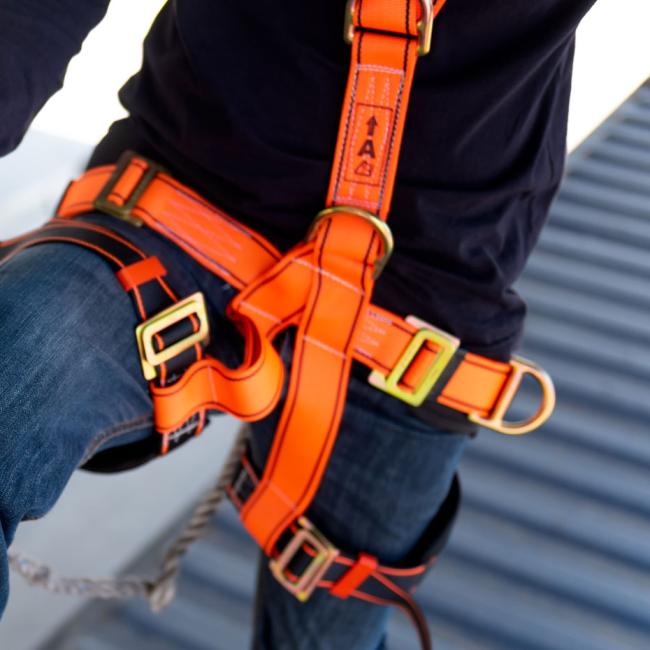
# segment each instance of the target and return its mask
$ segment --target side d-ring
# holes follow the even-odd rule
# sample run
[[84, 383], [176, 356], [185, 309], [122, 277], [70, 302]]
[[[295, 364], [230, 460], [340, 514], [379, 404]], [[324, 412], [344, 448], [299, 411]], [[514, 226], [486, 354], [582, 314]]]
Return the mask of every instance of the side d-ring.
[[[491, 414], [485, 418], [472, 412], [468, 416], [470, 421], [503, 434], [512, 435], [522, 435], [540, 427], [550, 416], [554, 410], [556, 398], [554, 385], [549, 375], [541, 368], [535, 364], [520, 357], [514, 356], [510, 362], [512, 371]], [[506, 414], [518, 392], [525, 374], [533, 377], [539, 385], [542, 391], [540, 405], [536, 413], [528, 420], [516, 422], [505, 421]]]

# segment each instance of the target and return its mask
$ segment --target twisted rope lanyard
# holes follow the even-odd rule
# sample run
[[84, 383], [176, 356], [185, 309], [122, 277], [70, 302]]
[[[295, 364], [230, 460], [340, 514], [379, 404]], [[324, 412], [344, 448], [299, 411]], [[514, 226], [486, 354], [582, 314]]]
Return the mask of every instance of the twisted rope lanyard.
[[108, 600], [138, 598], [145, 598], [154, 612], [159, 612], [171, 603], [176, 593], [176, 584], [180, 569], [180, 561], [194, 542], [202, 536], [209, 522], [226, 495], [226, 488], [233, 480], [235, 471], [245, 450], [250, 433], [249, 427], [243, 426], [240, 430], [216, 483], [205, 495], [196, 506], [188, 522], [170, 546], [155, 577], [126, 576], [122, 578], [91, 578], [83, 577], [75, 578], [60, 576], [48, 565], [27, 557], [18, 552], [9, 552], [9, 564], [12, 570], [24, 578], [30, 585], [40, 587], [52, 593]]

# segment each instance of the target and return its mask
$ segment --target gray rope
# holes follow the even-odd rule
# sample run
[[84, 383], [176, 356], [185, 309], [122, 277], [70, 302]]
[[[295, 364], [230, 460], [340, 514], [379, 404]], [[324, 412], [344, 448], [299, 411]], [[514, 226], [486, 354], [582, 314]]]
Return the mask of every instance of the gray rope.
[[175, 595], [177, 578], [180, 571], [180, 561], [191, 545], [201, 537], [207, 525], [226, 495], [226, 488], [231, 483], [240, 458], [245, 449], [249, 434], [249, 427], [243, 426], [240, 430], [215, 485], [206, 494], [196, 506], [189, 521], [168, 549], [157, 575], [153, 578], [136, 577], [110, 578], [70, 578], [58, 575], [49, 566], [29, 558], [18, 552], [9, 552], [9, 563], [12, 570], [23, 577], [31, 585], [41, 587], [52, 593], [100, 599], [126, 599], [142, 597], [148, 600], [152, 610], [157, 613], [171, 603]]

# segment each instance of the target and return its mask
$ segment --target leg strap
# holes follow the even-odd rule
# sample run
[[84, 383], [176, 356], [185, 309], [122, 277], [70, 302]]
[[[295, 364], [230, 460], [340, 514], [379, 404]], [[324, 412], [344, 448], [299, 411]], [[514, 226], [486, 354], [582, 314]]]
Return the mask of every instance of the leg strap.
[[[5, 263], [22, 250], [47, 243], [60, 243], [77, 245], [93, 251], [102, 256], [114, 270], [121, 285], [131, 297], [139, 320], [146, 323], [150, 318], [166, 311], [178, 304], [178, 298], [165, 280], [166, 269], [156, 257], [148, 257], [144, 252], [116, 233], [96, 225], [79, 221], [67, 221], [55, 219], [41, 228], [16, 239], [0, 244], [0, 264]], [[151, 343], [157, 354], [163, 354], [167, 350], [176, 350], [175, 354], [166, 356], [157, 369], [157, 384], [162, 387], [172, 385], [182, 376], [186, 369], [203, 358], [203, 348], [208, 336], [201, 336], [201, 322], [205, 320], [204, 308], [189, 309], [186, 318], [176, 321], [175, 326], [160, 330], [153, 335]], [[128, 459], [114, 451], [100, 453], [91, 461], [89, 466], [100, 471], [113, 471], [134, 466], [177, 447], [201, 431], [205, 421], [205, 412], [195, 412], [175, 429], [154, 438], [137, 443], [129, 450]]]
[[[422, 648], [431, 649], [431, 640], [423, 613], [413, 598], [413, 593], [446, 544], [454, 523], [460, 502], [460, 482], [455, 476], [449, 493], [415, 549], [400, 568], [381, 565], [377, 558], [365, 553], [349, 554], [328, 540], [307, 517], [302, 516], [282, 534], [270, 555], [270, 568], [276, 578], [286, 589], [300, 600], [305, 602], [317, 588], [326, 590], [334, 596], [344, 599], [352, 597], [376, 604], [397, 606], [407, 614], [417, 629]], [[246, 453], [227, 491], [231, 501], [240, 512], [244, 509], [259, 485], [260, 480]]]

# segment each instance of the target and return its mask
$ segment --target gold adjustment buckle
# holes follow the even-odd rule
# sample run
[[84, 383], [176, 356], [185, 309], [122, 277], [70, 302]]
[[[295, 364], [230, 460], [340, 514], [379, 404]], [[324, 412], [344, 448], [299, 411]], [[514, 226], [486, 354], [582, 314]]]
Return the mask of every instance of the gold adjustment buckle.
[[[434, 0], [420, 0], [422, 16], [417, 25], [419, 35], [418, 52], [418, 56], [426, 56], [430, 51], [432, 38], [434, 14], [433, 10]], [[344, 41], [350, 45], [353, 41], [355, 31], [354, 18], [358, 5], [359, 0], [348, 0], [345, 17], [344, 30]]]
[[[115, 217], [138, 227], [143, 226], [143, 221], [131, 213], [136, 204], [151, 182], [158, 173], [165, 173], [165, 168], [131, 151], [127, 151], [120, 156], [113, 173], [93, 203], [93, 207], [97, 210]], [[147, 168], [131, 193], [126, 199], [123, 205], [119, 205], [109, 199], [109, 197], [134, 158], [141, 160], [147, 164]]]
[[[197, 343], [207, 342], [209, 335], [209, 326], [204, 296], [200, 291], [178, 302], [137, 326], [136, 331], [136, 338], [144, 376], [149, 382], [158, 376], [157, 367], [180, 354]], [[199, 329], [187, 337], [174, 343], [160, 351], [156, 351], [153, 344], [154, 337], [165, 329], [193, 315], [199, 320]]]
[[379, 235], [382, 243], [382, 255], [375, 263], [373, 276], [375, 280], [381, 275], [392, 254], [394, 246], [394, 241], [392, 233], [387, 223], [383, 221], [371, 212], [356, 207], [343, 205], [324, 209], [317, 214], [308, 231], [307, 237], [307, 241], [313, 239], [319, 225], [322, 221], [335, 214], [340, 213], [349, 214], [360, 218], [370, 223], [375, 229]]
[[[319, 530], [305, 517], [300, 517], [297, 522], [299, 529], [294, 536], [277, 558], [271, 560], [269, 564], [270, 570], [283, 587], [298, 599], [303, 602], [308, 600], [320, 580], [339, 554], [339, 550], [331, 544]], [[288, 576], [287, 572], [292, 561], [304, 545], [316, 553], [300, 576]]]
[[[405, 321], [419, 328], [409, 343], [396, 364], [387, 376], [376, 370], [371, 371], [367, 381], [373, 386], [413, 406], [420, 407], [442, 375], [460, 345], [459, 339], [413, 316], [408, 316]], [[412, 391], [401, 388], [400, 383], [411, 364], [427, 342], [435, 344], [438, 348], [437, 356], [418, 385]]]
[[[482, 417], [476, 414], [469, 413], [468, 417], [470, 421], [503, 434], [512, 435], [520, 435], [525, 434], [541, 426], [550, 416], [554, 409], [556, 399], [554, 385], [549, 375], [541, 368], [532, 362], [514, 355], [511, 361], [512, 371], [503, 388], [496, 405], [489, 417]], [[518, 392], [525, 375], [532, 376], [542, 388], [542, 397], [539, 408], [536, 414], [528, 420], [516, 422], [505, 421], [506, 414]]]

